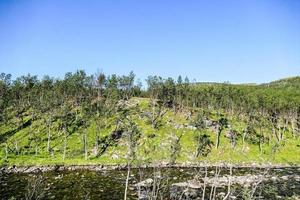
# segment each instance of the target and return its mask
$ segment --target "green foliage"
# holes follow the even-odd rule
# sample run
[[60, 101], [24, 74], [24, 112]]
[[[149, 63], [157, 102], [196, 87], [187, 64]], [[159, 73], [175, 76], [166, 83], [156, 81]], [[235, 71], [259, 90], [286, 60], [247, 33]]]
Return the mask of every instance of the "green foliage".
[[197, 142], [197, 146], [196, 157], [202, 156], [206, 157], [211, 151], [213, 144], [214, 143], [210, 140], [210, 136], [206, 134], [200, 134], [196, 136], [195, 139]]
[[[181, 75], [176, 82], [171, 78], [164, 79], [158, 76], [151, 76], [147, 78], [148, 89], [143, 91], [141, 83], [135, 84], [135, 76], [133, 72], [123, 76], [99, 74], [95, 76], [86, 74], [82, 69], [74, 73], [67, 73], [63, 79], [57, 79], [46, 76], [39, 80], [36, 76], [28, 75], [12, 80], [10, 75], [0, 74], [0, 148], [1, 164], [17, 164], [22, 165], [37, 164], [117, 164], [139, 159], [143, 162], [180, 162], [204, 160], [215, 162], [231, 160], [235, 162], [253, 162], [300, 163], [299, 157], [300, 103], [300, 93], [298, 87], [299, 77], [261, 85], [234, 85], [227, 83], [220, 84], [210, 83], [191, 83], [187, 77], [183, 80]], [[216, 142], [218, 148], [214, 148], [212, 140]], [[170, 133], [176, 133], [176, 137], [170, 137]], [[243, 140], [240, 139], [239, 133], [243, 134]], [[197, 159], [193, 154], [196, 148]]]
[[170, 147], [171, 147], [170, 152], [170, 163], [173, 164], [174, 164], [179, 155], [182, 148], [180, 142], [182, 135], [178, 136], [177, 136], [174, 134], [172, 134], [170, 138], [171, 142]]
[[205, 129], [207, 127], [206, 123], [205, 119], [206, 121], [206, 118], [203, 112], [202, 110], [202, 112], [198, 112], [198, 113], [195, 119], [191, 121], [191, 123], [190, 124], [198, 129]]

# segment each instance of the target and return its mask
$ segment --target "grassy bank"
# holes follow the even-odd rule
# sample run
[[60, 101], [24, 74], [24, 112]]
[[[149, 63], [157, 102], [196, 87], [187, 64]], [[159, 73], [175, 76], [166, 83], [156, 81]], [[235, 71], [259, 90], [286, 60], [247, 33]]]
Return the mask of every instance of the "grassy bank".
[[[241, 135], [237, 137], [236, 143], [234, 147], [225, 133], [230, 128], [223, 129], [220, 139], [220, 144], [219, 148], [215, 148], [216, 135], [216, 131], [213, 127], [209, 127], [199, 130], [189, 125], [192, 119], [187, 119], [185, 110], [174, 113], [173, 109], [168, 109], [162, 118], [159, 129], [154, 129], [144, 118], [136, 116], [134, 120], [137, 124], [141, 134], [138, 141], [134, 163], [144, 164], [155, 163], [168, 163], [172, 162], [179, 163], [220, 163], [249, 164], [254, 163], [261, 164], [265, 163], [284, 164], [300, 164], [300, 138], [292, 135], [289, 129], [284, 133], [284, 137], [280, 143], [276, 141], [269, 130], [265, 129], [264, 133], [270, 140], [262, 144], [260, 149], [258, 144], [249, 142], [243, 142]], [[15, 165], [19, 166], [34, 165], [103, 165], [126, 164], [128, 152], [128, 143], [125, 137], [120, 138], [109, 145], [101, 155], [95, 155], [96, 142], [97, 134], [101, 139], [108, 136], [115, 130], [115, 118], [112, 117], [104, 120], [100, 129], [97, 125], [99, 119], [93, 118], [89, 119], [89, 125], [86, 130], [86, 143], [84, 143], [84, 128], [80, 127], [73, 133], [67, 136], [65, 159], [63, 159], [63, 153], [65, 142], [63, 139], [63, 133], [58, 128], [58, 122], [54, 122], [50, 128], [51, 134], [50, 147], [51, 145], [51, 152], [47, 152], [47, 133], [48, 129], [41, 119], [34, 120], [30, 125], [16, 131], [8, 137], [1, 144], [1, 165]], [[209, 148], [209, 153], [205, 156], [201, 155], [197, 157], [196, 152], [198, 147], [197, 138], [198, 134], [206, 134], [212, 143]], [[226, 115], [232, 128], [241, 133], [245, 128], [246, 122], [236, 116]], [[139, 108], [141, 113], [150, 112], [149, 103], [149, 99], [135, 98], [131, 100]], [[12, 125], [16, 122], [10, 121], [9, 126], [1, 126], [2, 137], [9, 132], [13, 132], [16, 128]], [[213, 120], [216, 116], [215, 112], [210, 112], [210, 118]], [[87, 147], [87, 157], [85, 157], [85, 144]], [[29, 114], [25, 121], [30, 119]]]

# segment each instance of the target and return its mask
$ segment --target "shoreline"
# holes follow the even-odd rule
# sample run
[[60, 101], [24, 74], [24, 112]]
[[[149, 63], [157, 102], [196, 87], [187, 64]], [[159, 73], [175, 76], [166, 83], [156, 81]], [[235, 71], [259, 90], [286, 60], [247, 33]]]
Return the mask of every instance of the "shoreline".
[[[34, 165], [28, 166], [0, 166], [0, 173], [34, 173], [54, 171], [72, 171], [81, 170], [100, 171], [123, 170], [128, 169], [126, 164], [111, 165], [91, 164], [86, 165], [50, 165], [32, 166]], [[252, 168], [265, 169], [288, 168], [300, 168], [300, 165], [276, 164], [267, 163], [263, 164], [254, 163], [248, 164], [241, 164], [219, 163], [212, 164], [202, 163], [195, 164], [191, 163], [185, 163], [177, 164], [164, 163], [160, 164], [154, 164], [132, 165], [130, 169], [135, 169], [158, 168], [193, 168], [216, 167], [227, 168], [231, 167], [236, 168]]]

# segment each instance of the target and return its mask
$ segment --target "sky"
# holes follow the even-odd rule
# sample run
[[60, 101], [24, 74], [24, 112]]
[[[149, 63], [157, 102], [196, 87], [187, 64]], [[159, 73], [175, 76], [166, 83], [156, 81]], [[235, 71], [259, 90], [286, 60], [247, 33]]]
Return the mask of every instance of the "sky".
[[11, 73], [13, 78], [30, 73], [41, 77], [46, 74], [55, 77], [64, 77], [65, 72], [74, 72], [78, 69], [84, 69], [89, 75], [101, 71], [107, 74], [127, 74], [132, 70], [142, 81], [149, 75], [157, 75], [176, 78], [180, 75], [187, 76], [192, 80], [203, 81], [241, 83], [261, 83], [287, 77], [300, 75], [300, 1], [296, 0], [179, 0], [44, 0], [0, 0], [0, 72]]

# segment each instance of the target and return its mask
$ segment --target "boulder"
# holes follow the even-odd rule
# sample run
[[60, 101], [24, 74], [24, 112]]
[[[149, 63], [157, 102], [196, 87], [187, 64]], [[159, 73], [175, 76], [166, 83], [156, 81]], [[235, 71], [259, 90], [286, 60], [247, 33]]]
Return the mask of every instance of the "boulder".
[[136, 184], [135, 185], [135, 189], [137, 190], [138, 198], [140, 200], [149, 200], [151, 196], [150, 196], [153, 186], [153, 182], [154, 182], [152, 178], [149, 178]]

